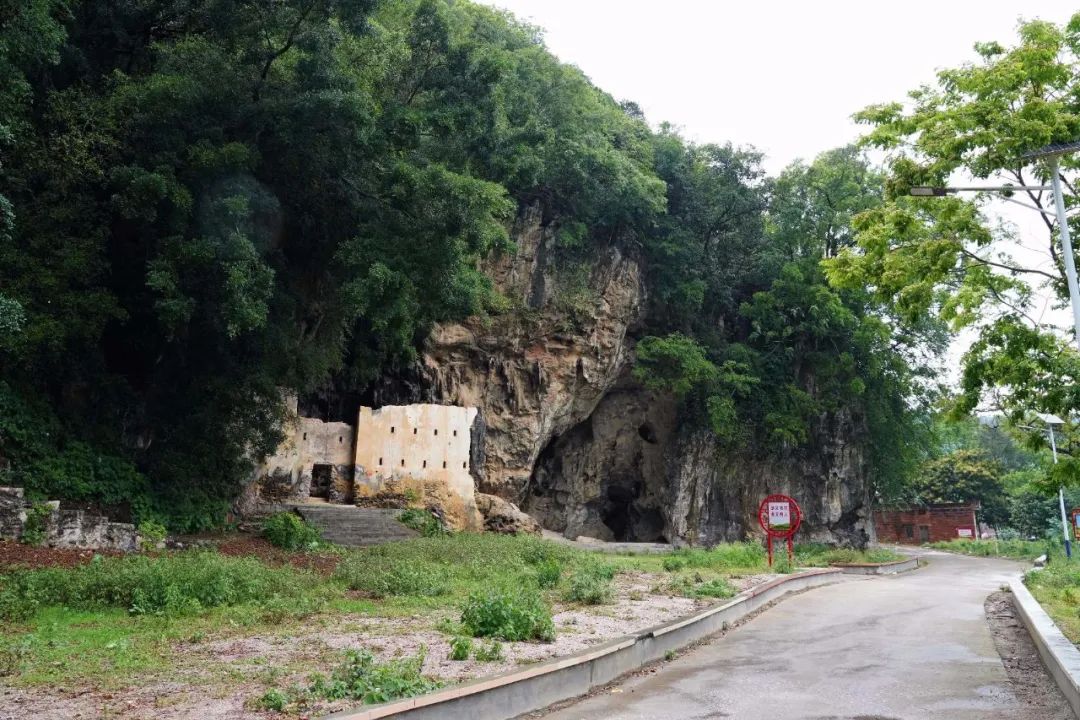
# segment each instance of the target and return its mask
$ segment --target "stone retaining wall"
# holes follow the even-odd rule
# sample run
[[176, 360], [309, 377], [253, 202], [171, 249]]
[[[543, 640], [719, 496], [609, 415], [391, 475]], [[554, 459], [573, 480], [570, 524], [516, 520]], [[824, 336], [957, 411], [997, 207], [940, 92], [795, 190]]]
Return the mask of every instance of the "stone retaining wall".
[[[49, 510], [41, 518], [41, 529], [43, 533], [43, 544], [50, 547], [104, 549], [128, 552], [139, 550], [140, 538], [134, 525], [127, 523], [111, 522], [108, 518], [80, 510], [61, 509], [59, 500], [42, 504]], [[0, 539], [18, 540], [22, 539], [35, 504], [25, 498], [23, 488], [0, 487]]]

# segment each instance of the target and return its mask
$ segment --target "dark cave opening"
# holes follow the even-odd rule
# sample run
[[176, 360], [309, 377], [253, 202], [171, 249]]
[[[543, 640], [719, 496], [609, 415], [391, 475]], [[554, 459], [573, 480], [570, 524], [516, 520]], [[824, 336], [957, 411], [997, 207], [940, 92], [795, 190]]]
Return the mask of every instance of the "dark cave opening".
[[630, 515], [632, 503], [636, 498], [630, 488], [616, 485], [607, 486], [605, 501], [600, 510], [601, 521], [612, 531], [617, 541], [625, 541], [632, 540], [627, 535], [631, 528]]

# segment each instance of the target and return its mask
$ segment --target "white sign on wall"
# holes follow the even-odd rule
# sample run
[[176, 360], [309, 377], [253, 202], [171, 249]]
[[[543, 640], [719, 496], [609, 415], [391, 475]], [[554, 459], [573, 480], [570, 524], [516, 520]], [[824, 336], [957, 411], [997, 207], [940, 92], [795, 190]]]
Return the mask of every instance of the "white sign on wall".
[[788, 502], [768, 502], [768, 519], [770, 528], [787, 528], [791, 526], [790, 510], [790, 506]]
[[958, 537], [973, 537], [973, 530], [969, 528], [958, 528]]

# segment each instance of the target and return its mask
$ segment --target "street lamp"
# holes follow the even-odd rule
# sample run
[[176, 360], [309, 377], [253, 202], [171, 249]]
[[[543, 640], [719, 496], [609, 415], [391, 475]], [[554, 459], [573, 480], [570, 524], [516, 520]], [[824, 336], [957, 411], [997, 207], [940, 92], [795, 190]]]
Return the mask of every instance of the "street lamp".
[[[909, 194], [916, 197], [940, 197], [961, 192], [988, 192], [1002, 194], [1003, 199], [1035, 210], [1047, 216], [1051, 213], [1036, 207], [1028, 205], [1009, 197], [1014, 191], [1033, 191], [1052, 190], [1055, 201], [1055, 213], [1061, 239], [1067, 282], [1073, 316], [1075, 341], [1080, 350], [1080, 293], [1069, 229], [1059, 168], [1059, 161], [1062, 156], [1080, 151], [1080, 141], [1076, 142], [1053, 144], [1022, 155], [1021, 159], [1026, 161], [1047, 160], [1051, 175], [1051, 185], [1029, 186], [965, 187], [943, 187], [917, 186], [910, 189]], [[1065, 422], [1050, 414], [1038, 414], [1048, 428], [1054, 464], [1058, 464], [1054, 428], [1061, 427]], [[1065, 541], [1066, 556], [1071, 558], [1071, 545], [1064, 501], [1063, 486], [1059, 486], [1059, 502]]]
[[1059, 169], [1059, 160], [1062, 156], [1080, 150], [1080, 142], [1073, 142], [1050, 145], [1023, 155], [1021, 159], [1030, 160], [1046, 159], [1049, 163], [1057, 220], [1062, 246], [1068, 286], [1073, 314], [1075, 337], [1076, 342], [1080, 347], [1080, 288], [1078, 284], [1074, 258], [1064, 200], [1064, 196]]
[[[1054, 415], [1046, 413], [1036, 413], [1036, 417], [1047, 427], [1052, 452], [1053, 464], [1058, 464], [1058, 456], [1056, 448], [1055, 427], [1059, 428], [1064, 425], [1064, 420]], [[1066, 558], [1071, 558], [1071, 548], [1070, 529], [1066, 514], [1063, 485], [1059, 485], [1059, 504], [1066, 554]], [[1029, 426], [1020, 426], [1026, 429], [1036, 429]]]

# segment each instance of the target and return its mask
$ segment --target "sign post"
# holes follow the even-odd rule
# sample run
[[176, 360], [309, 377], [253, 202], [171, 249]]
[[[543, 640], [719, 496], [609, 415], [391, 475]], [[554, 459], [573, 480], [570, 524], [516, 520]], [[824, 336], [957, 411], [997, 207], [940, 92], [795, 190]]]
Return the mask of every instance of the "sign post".
[[801, 511], [794, 499], [785, 495], [769, 495], [760, 504], [758, 514], [759, 523], [767, 535], [768, 558], [769, 566], [773, 565], [773, 542], [774, 538], [786, 540], [789, 560], [794, 563], [793, 536], [801, 523]]

